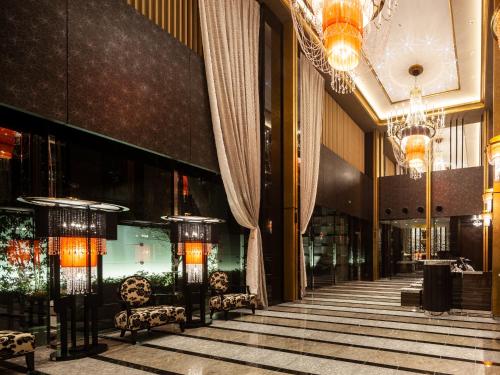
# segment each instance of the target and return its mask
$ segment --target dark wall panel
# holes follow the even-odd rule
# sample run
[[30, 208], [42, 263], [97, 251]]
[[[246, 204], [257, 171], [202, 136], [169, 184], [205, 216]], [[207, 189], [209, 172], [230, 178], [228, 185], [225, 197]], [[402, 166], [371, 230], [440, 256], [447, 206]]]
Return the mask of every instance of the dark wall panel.
[[166, 154], [174, 158], [186, 161], [190, 160], [189, 125], [189, 50], [122, 1], [89, 1], [69, 0], [69, 123], [129, 143]]
[[69, 123], [74, 126], [212, 170], [218, 171], [203, 61], [187, 47], [137, 12], [123, 0], [91, 1], [69, 0], [34, 0], [20, 1], [8, 0], [2, 3], [0, 25], [7, 38], [0, 38], [0, 69], [2, 80], [0, 87], [0, 102], [51, 119]]
[[[480, 214], [482, 209], [482, 195], [483, 173], [482, 167], [475, 167], [471, 168], [459, 169], [432, 172], [432, 217], [439, 217], [462, 216]], [[421, 179], [415, 180], [406, 175], [384, 177], [380, 178], [380, 220], [416, 218], [425, 218], [425, 212], [418, 212], [416, 208], [421, 207], [425, 208], [425, 194], [426, 174]], [[408, 215], [402, 212], [403, 207], [408, 209]], [[436, 206], [442, 206], [442, 211], [437, 211]], [[390, 213], [385, 211], [391, 209]]]
[[[483, 188], [483, 167], [474, 167], [469, 168], [432, 172], [432, 193], [433, 217], [465, 216], [468, 215], [481, 214], [483, 206], [482, 198]], [[441, 212], [436, 211], [436, 206], [440, 206], [443, 208]]]
[[190, 52], [190, 110], [189, 112], [190, 120], [191, 160], [192, 164], [201, 165], [212, 170], [218, 171], [218, 162], [215, 147], [215, 143], [212, 126], [209, 100], [203, 60], [195, 52]]
[[44, 117], [60, 121], [66, 121], [66, 0], [3, 0], [0, 7], [0, 28], [2, 36], [0, 38], [0, 102], [8, 105], [39, 114]]
[[[381, 220], [416, 218], [425, 218], [426, 195], [425, 190], [425, 182], [426, 175], [424, 174], [422, 178], [415, 180], [411, 179], [408, 175], [391, 176], [379, 178], [379, 216]], [[418, 212], [419, 207], [425, 208], [423, 212]], [[403, 212], [403, 209], [408, 209], [407, 213]]]
[[373, 187], [372, 180], [362, 173], [324, 146], [321, 149], [318, 189], [316, 201], [317, 205], [333, 209], [339, 212], [367, 220], [371, 220], [372, 210], [372, 191]]

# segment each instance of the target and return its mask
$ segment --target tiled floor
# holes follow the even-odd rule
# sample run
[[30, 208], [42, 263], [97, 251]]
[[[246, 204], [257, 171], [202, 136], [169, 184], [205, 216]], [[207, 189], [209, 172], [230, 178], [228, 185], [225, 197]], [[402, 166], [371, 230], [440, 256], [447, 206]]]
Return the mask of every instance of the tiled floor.
[[[373, 282], [352, 282], [322, 287], [310, 293], [301, 301], [274, 306], [264, 311], [257, 311], [254, 317], [247, 309], [231, 314], [230, 320], [216, 319], [210, 327], [186, 330], [183, 335], [174, 327], [158, 328], [158, 332], [144, 333], [139, 336], [140, 344], [134, 346], [122, 342], [115, 332], [107, 334], [105, 339], [110, 347], [108, 351], [97, 357], [62, 363], [54, 363], [47, 360], [47, 348], [37, 351], [37, 366], [40, 373], [57, 375], [80, 374], [181, 374], [194, 375], [217, 374], [328, 374], [401, 374], [412, 373], [467, 374], [500, 374], [500, 323], [492, 319], [486, 314], [459, 314], [430, 317], [422, 312], [400, 307], [400, 288], [409, 285], [414, 279], [398, 278]], [[22, 360], [9, 363], [10, 369], [0, 366], [0, 374], [20, 373]]]

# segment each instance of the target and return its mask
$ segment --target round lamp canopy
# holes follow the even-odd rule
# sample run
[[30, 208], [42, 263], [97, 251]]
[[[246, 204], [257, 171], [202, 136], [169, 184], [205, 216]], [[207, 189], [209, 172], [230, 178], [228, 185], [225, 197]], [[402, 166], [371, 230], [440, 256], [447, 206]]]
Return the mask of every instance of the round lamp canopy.
[[216, 224], [223, 223], [225, 220], [209, 217], [182, 215], [176, 216], [163, 216], [162, 219], [170, 222], [173, 228], [171, 234], [173, 243], [182, 243], [193, 242], [210, 244], [217, 243], [217, 239], [212, 227]]
[[126, 207], [110, 203], [106, 203], [88, 200], [83, 200], [75, 198], [70, 197], [66, 198], [44, 197], [19, 197], [18, 201], [29, 204], [47, 207], [63, 207], [79, 209], [89, 209], [94, 211], [115, 212], [115, 213], [128, 211], [130, 210]]

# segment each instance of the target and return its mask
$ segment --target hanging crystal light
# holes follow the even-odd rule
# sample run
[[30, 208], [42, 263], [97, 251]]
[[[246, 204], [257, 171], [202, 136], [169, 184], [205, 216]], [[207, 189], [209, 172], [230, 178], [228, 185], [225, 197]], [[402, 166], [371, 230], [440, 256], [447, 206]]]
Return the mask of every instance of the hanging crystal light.
[[415, 85], [410, 92], [410, 102], [409, 109], [400, 113], [394, 113], [389, 116], [388, 123], [388, 136], [391, 142], [396, 159], [402, 167], [409, 168], [411, 178], [416, 179], [420, 178], [426, 169], [427, 161], [426, 155], [431, 141], [435, 135], [438, 129], [444, 127], [444, 112], [443, 108], [435, 109], [427, 107], [422, 99], [422, 91], [416, 84], [416, 77], [424, 71], [422, 65], [414, 65], [409, 68], [409, 73], [415, 77]]
[[343, 94], [352, 92], [355, 87], [353, 78], [355, 69], [363, 57], [362, 47], [366, 36], [372, 26], [379, 30], [383, 22], [390, 21], [398, 2], [397, 0], [291, 0], [291, 13], [294, 26], [302, 51], [318, 70], [331, 76], [331, 86], [334, 92]]

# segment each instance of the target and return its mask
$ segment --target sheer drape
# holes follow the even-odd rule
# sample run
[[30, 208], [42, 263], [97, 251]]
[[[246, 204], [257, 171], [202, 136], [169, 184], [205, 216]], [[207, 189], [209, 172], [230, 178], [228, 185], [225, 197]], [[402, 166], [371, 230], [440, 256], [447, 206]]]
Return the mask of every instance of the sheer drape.
[[231, 211], [240, 225], [250, 229], [247, 256], [246, 280], [252, 293], [256, 293], [261, 305], [267, 307], [267, 298], [261, 236], [259, 225], [261, 167], [260, 156], [260, 123], [258, 81], [259, 29], [260, 17], [260, 10], [258, 2], [254, 0], [200, 0], [199, 4], [204, 55], [213, 127], [220, 170]]
[[322, 77], [315, 69], [305, 56], [301, 55], [300, 62], [300, 102], [299, 106], [300, 136], [300, 222], [301, 229], [300, 242], [300, 249], [301, 295], [303, 298], [307, 284], [306, 268], [302, 235], [307, 230], [308, 224], [314, 210], [317, 190], [320, 158], [321, 138], [324, 101], [324, 81]]

